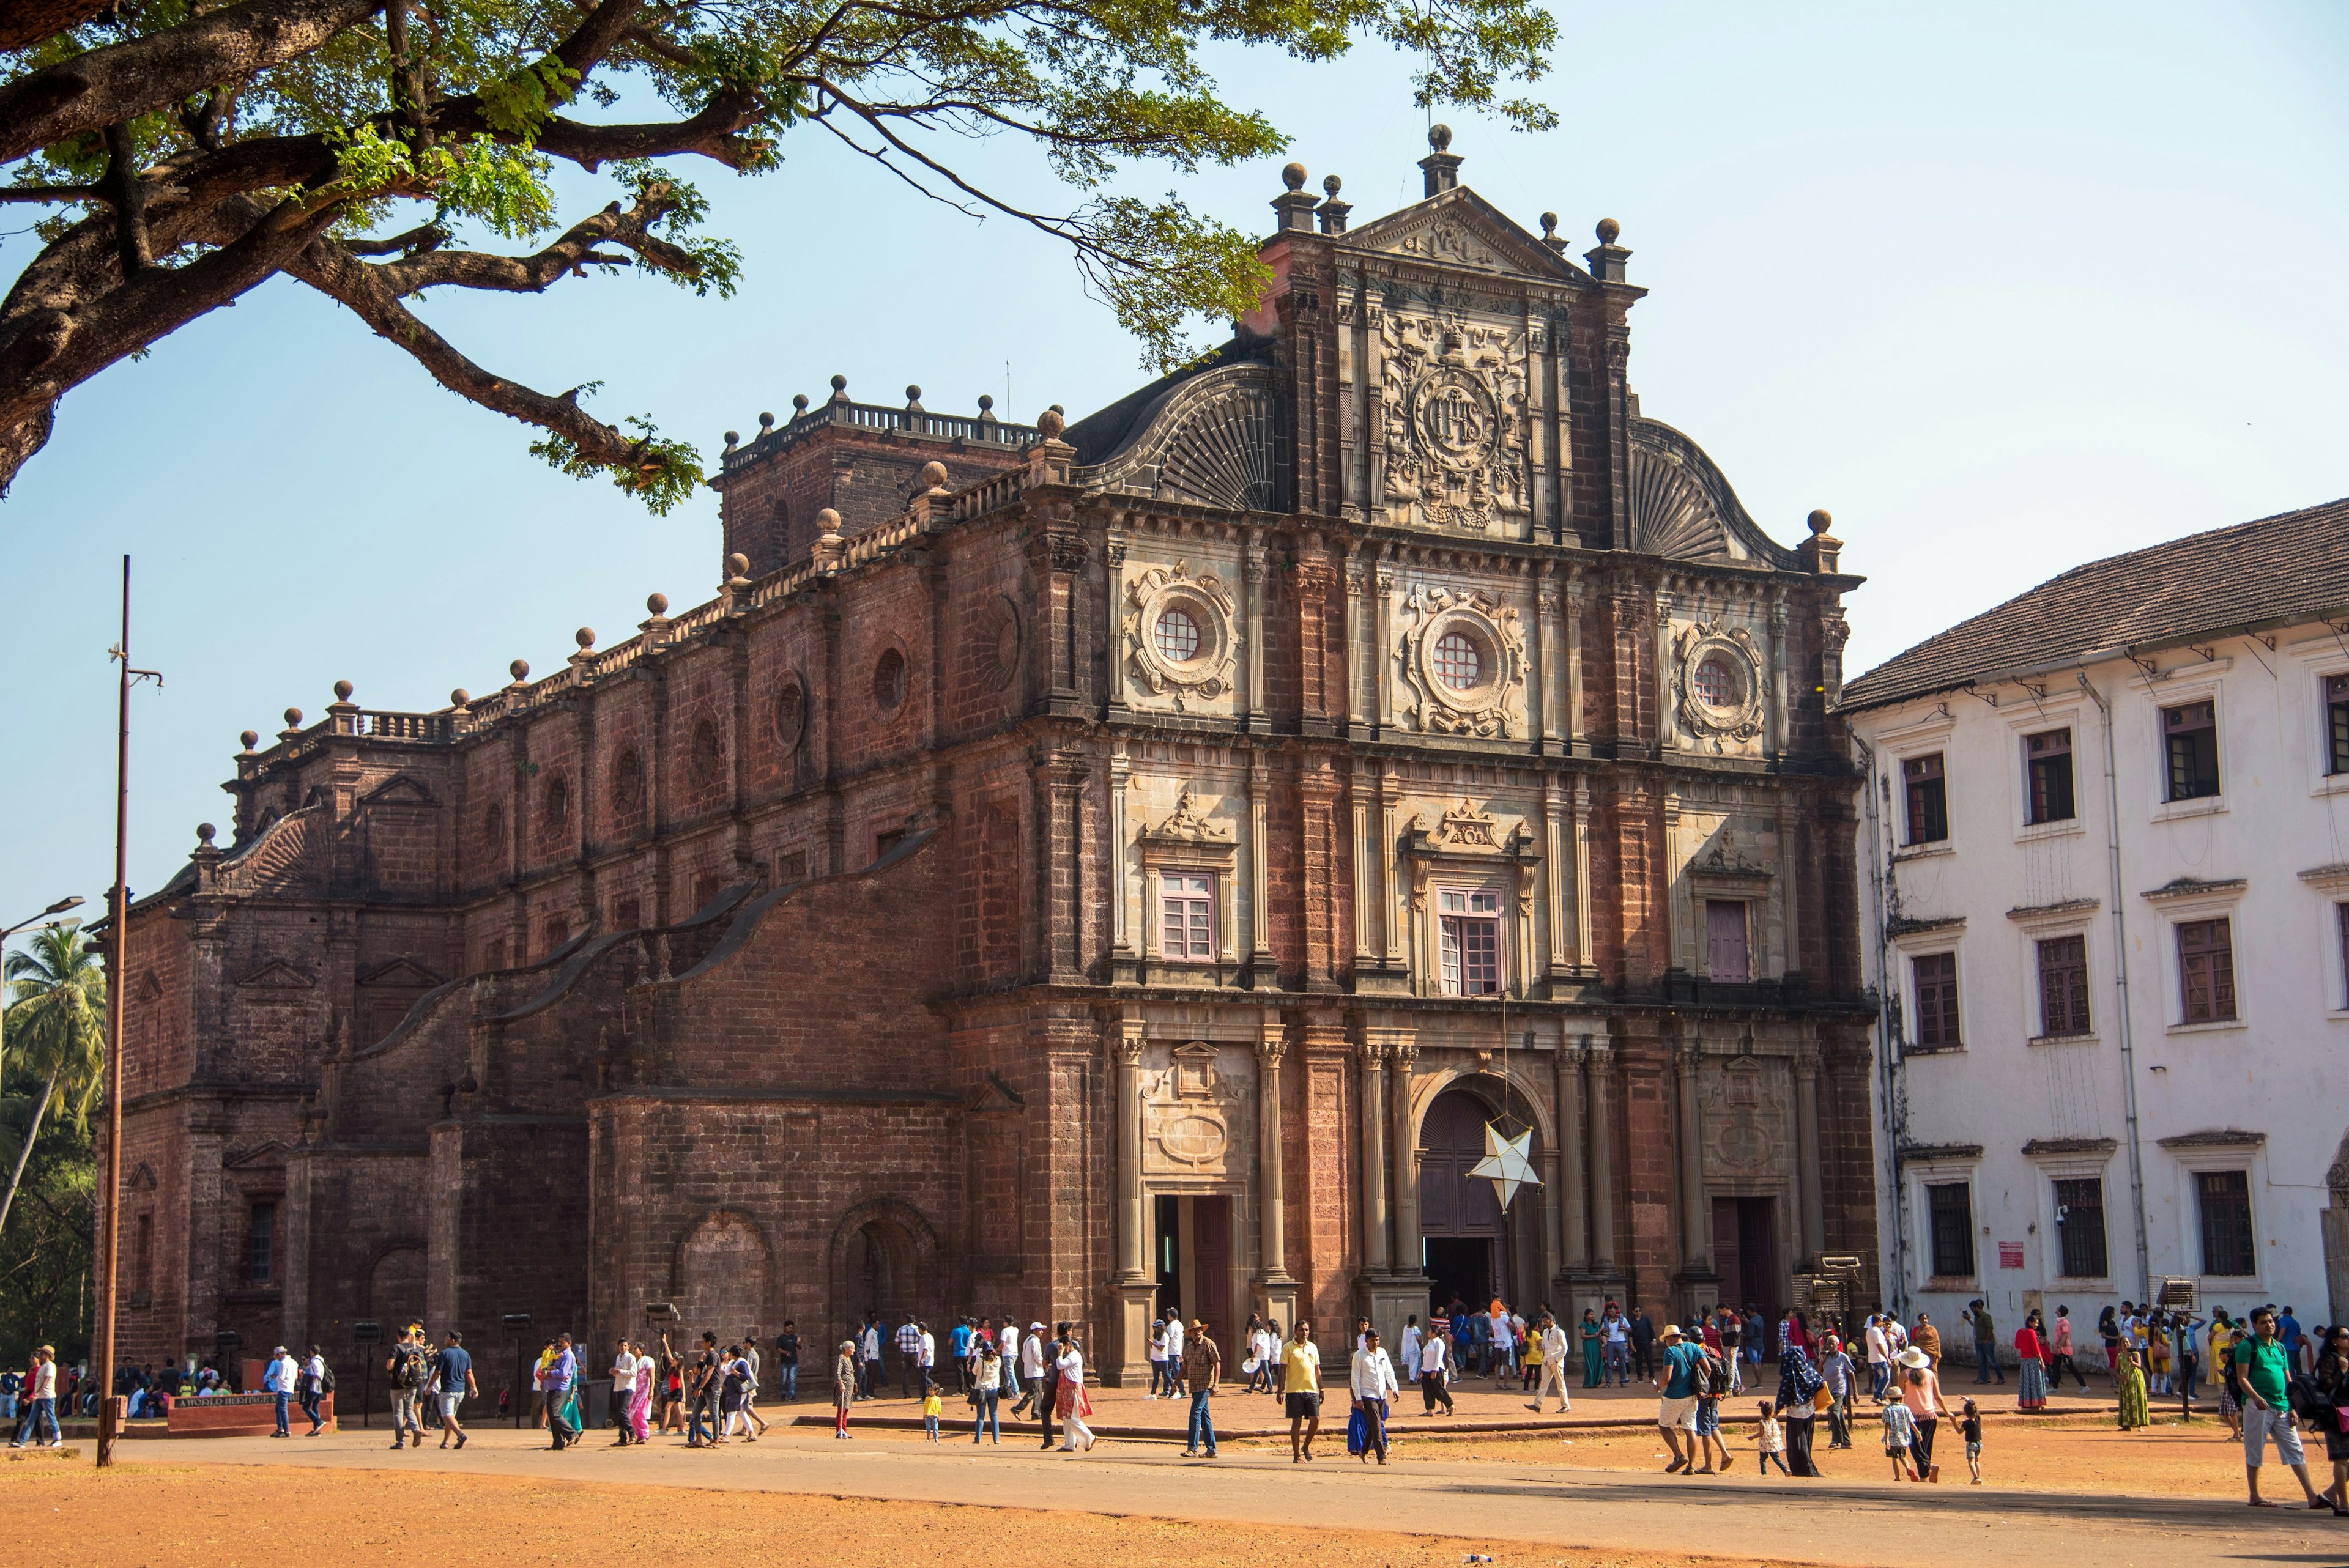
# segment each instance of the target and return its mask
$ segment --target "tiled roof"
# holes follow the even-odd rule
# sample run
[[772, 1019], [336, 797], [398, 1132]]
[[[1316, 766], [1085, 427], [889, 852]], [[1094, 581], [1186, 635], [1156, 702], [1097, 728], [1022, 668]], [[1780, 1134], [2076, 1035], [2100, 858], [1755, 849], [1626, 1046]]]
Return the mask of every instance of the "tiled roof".
[[2078, 566], [1988, 612], [1936, 634], [1844, 686], [1840, 706], [1844, 712], [1881, 706], [1960, 686], [1997, 673], [2053, 665], [2098, 650], [2222, 633], [2233, 628], [2304, 619], [2349, 609], [2349, 499], [2189, 536]]

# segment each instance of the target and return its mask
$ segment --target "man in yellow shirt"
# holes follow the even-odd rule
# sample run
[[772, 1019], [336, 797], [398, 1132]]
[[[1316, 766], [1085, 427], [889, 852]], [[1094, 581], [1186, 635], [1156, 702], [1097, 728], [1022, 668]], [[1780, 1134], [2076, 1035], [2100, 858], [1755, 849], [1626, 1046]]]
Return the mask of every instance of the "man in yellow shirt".
[[1320, 1354], [1313, 1342], [1310, 1323], [1301, 1318], [1295, 1324], [1294, 1336], [1285, 1349], [1283, 1359], [1286, 1410], [1289, 1418], [1293, 1463], [1312, 1460], [1311, 1443], [1319, 1430], [1320, 1405]]

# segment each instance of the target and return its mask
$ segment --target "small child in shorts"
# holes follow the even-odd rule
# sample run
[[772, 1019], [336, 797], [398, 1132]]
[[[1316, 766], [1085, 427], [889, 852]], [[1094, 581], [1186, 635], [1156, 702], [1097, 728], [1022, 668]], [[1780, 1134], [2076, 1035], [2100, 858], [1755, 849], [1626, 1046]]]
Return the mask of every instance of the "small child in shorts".
[[1920, 1478], [1910, 1463], [1910, 1454], [1916, 1433], [1913, 1415], [1901, 1401], [1896, 1398], [1885, 1407], [1881, 1414], [1884, 1449], [1892, 1466], [1893, 1479], [1915, 1480]]
[[923, 1402], [923, 1415], [925, 1429], [929, 1442], [936, 1443], [939, 1441], [939, 1424], [943, 1410], [942, 1396], [936, 1387], [933, 1386], [926, 1391]]
[[1775, 1418], [1771, 1403], [1763, 1402], [1758, 1405], [1757, 1438], [1760, 1473], [1765, 1476], [1774, 1457], [1783, 1475], [1792, 1475], [1786, 1465], [1784, 1430], [1781, 1423]]
[[1965, 1453], [1971, 1476], [1972, 1484], [1981, 1484], [1982, 1423], [1975, 1401], [1970, 1398], [1962, 1401], [1959, 1426], [1965, 1442]]

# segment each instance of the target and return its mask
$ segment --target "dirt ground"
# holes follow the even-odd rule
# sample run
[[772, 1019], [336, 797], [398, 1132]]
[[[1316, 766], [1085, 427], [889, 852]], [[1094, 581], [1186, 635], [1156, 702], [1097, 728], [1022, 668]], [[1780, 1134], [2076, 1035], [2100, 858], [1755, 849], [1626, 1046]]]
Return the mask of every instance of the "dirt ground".
[[[0, 1497], [14, 1555], [126, 1568], [258, 1568], [324, 1553], [332, 1560], [440, 1564], [559, 1563], [582, 1568], [626, 1568], [697, 1561], [810, 1563], [828, 1568], [895, 1568], [929, 1563], [1034, 1568], [1113, 1563], [1120, 1568], [1197, 1568], [1204, 1563], [1262, 1568], [1457, 1568], [1467, 1550], [1458, 1538], [1263, 1525], [1193, 1524], [1150, 1518], [469, 1475], [405, 1475], [388, 1487], [380, 1472], [218, 1468], [135, 1462], [98, 1473], [86, 1461], [0, 1467]], [[1775, 1568], [1771, 1559], [1574, 1552], [1571, 1568]], [[1496, 1554], [1506, 1564], [1566, 1564], [1559, 1549], [1503, 1546]]]

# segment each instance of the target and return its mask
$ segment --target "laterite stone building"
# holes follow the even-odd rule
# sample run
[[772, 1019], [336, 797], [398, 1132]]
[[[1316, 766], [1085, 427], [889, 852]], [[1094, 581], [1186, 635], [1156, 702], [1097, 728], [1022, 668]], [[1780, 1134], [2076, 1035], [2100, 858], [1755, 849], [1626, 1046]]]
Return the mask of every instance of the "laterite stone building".
[[[235, 758], [233, 830], [134, 911], [125, 1126], [125, 1352], [140, 1359], [212, 1350], [216, 1334], [347, 1346], [352, 1323], [420, 1314], [498, 1357], [506, 1313], [607, 1342], [673, 1302], [688, 1332], [798, 1325], [821, 1344], [871, 1310], [1077, 1319], [1110, 1374], [1139, 1377], [1150, 1308], [1173, 1304], [1229, 1333], [1246, 1315], [1402, 1317], [1455, 1293], [1579, 1310], [1612, 1293], [1672, 1315], [1724, 1297], [1775, 1308], [1826, 1254], [1874, 1260], [1868, 1032], [1857, 936], [1854, 775], [1836, 700], [1848, 589], [1821, 512], [1799, 549], [1775, 543], [1692, 439], [1643, 414], [1625, 378], [1633, 286], [1611, 222], [1579, 263], [1459, 186], [1445, 132], [1424, 162], [1426, 199], [1361, 228], [1286, 171], [1263, 304], [1217, 353], [1083, 419], [1027, 427], [851, 402], [843, 388], [724, 455], [725, 580], [715, 600], [673, 616], [657, 595], [637, 635], [429, 714], [335, 705]], [[1540, 1184], [1504, 1212], [1470, 1169], [1491, 1122], [1530, 1134]]]

